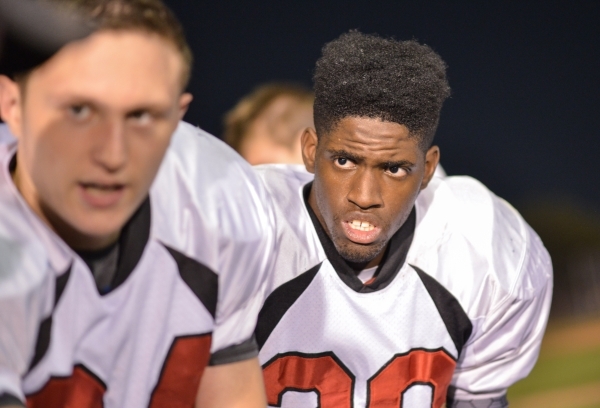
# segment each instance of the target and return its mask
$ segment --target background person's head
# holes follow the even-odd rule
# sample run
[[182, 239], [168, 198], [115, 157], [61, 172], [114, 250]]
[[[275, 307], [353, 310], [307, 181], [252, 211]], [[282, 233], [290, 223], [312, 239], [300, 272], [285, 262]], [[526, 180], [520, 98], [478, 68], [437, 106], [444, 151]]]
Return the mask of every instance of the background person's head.
[[225, 141], [237, 151], [252, 165], [268, 163], [302, 163], [300, 139], [303, 132], [307, 127], [313, 127], [313, 92], [299, 85], [282, 83], [272, 83], [260, 86], [251, 93], [240, 100], [233, 109], [226, 114], [224, 136]]
[[439, 149], [432, 144], [442, 105], [450, 92], [445, 73], [446, 67], [441, 58], [430, 48], [415, 41], [397, 41], [352, 31], [324, 46], [314, 74], [315, 103], [314, 112], [316, 131], [310, 130], [305, 132], [302, 139], [304, 160], [308, 171], [316, 173], [309, 202], [340, 253], [347, 261], [370, 265], [378, 263], [390, 238], [403, 224], [412, 210], [419, 191], [427, 186], [439, 161]]
[[190, 73], [191, 56], [177, 20], [159, 0], [52, 0], [59, 5], [96, 23], [96, 31], [86, 38], [68, 43], [42, 65], [12, 78], [0, 76], [0, 111], [18, 142], [13, 180], [30, 207], [72, 247], [78, 249], [99, 249], [115, 241], [122, 227], [145, 198], [167, 148], [172, 134], [192, 98], [183, 92]]

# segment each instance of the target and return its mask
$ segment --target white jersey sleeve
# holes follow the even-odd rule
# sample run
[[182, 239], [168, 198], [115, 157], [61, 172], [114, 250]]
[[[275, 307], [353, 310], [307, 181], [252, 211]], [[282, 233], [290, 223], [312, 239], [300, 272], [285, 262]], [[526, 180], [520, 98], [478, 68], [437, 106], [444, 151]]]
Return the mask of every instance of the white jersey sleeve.
[[[163, 165], [173, 167], [170, 171], [161, 171], [153, 187], [155, 191], [180, 190], [172, 197], [153, 195], [153, 204], [158, 204], [156, 210], [165, 213], [161, 218], [169, 221], [158, 232], [165, 243], [184, 249], [185, 254], [199, 261], [218, 275], [218, 296], [211, 350], [213, 354], [211, 364], [228, 363], [231, 357], [221, 351], [242, 345], [235, 353], [243, 353], [248, 341], [252, 339], [258, 313], [264, 299], [266, 281], [271, 269], [274, 247], [275, 223], [271, 201], [264, 188], [262, 183], [248, 164], [228, 146], [213, 136], [197, 128], [182, 122], [175, 133]], [[178, 203], [175, 207], [190, 209], [178, 214], [171, 211], [175, 197], [185, 197], [186, 203]]]
[[[50, 313], [53, 299], [48, 289], [47, 260], [42, 249], [31, 242], [15, 239], [18, 231], [30, 228], [26, 220], [18, 216], [19, 205], [7, 190], [7, 180], [3, 179], [0, 183], [0, 398], [15, 398], [24, 401], [21, 383], [21, 378], [26, 372], [34, 356], [35, 342], [39, 325]], [[0, 163], [6, 162], [8, 152], [7, 145], [0, 145]], [[0, 173], [0, 179], [6, 176]]]
[[536, 362], [549, 313], [552, 293], [551, 262], [548, 254], [535, 232], [527, 227], [528, 235], [527, 246], [516, 281], [500, 302], [493, 305], [488, 313], [474, 320], [473, 334], [465, 347], [465, 352], [458, 364], [452, 383], [455, 387], [454, 400], [464, 400], [499, 397], [506, 394], [508, 387], [528, 375]]
[[[432, 237], [422, 240], [426, 260], [435, 261], [435, 266], [422, 262], [459, 300], [472, 324], [472, 332], [461, 353], [451, 384], [450, 400], [459, 401], [494, 400], [505, 395], [509, 386], [527, 376], [536, 362], [549, 313], [552, 293], [552, 267], [549, 255], [538, 236], [513, 207], [471, 177], [449, 177], [433, 182], [419, 199], [419, 208], [428, 213], [418, 229], [418, 235]], [[433, 249], [425, 248], [431, 244]]]
[[[21, 378], [27, 371], [33, 357], [31, 351], [35, 349], [38, 328], [40, 323], [49, 312], [48, 300], [51, 300], [49, 296], [40, 295], [41, 288], [33, 287], [23, 293], [7, 293], [3, 289], [0, 295], [0, 310], [9, 312], [0, 314], [0, 395], [6, 398], [13, 397], [23, 401], [25, 400], [22, 389]], [[4, 256], [2, 247], [0, 243], [0, 256]], [[5, 283], [0, 277], [0, 286]]]

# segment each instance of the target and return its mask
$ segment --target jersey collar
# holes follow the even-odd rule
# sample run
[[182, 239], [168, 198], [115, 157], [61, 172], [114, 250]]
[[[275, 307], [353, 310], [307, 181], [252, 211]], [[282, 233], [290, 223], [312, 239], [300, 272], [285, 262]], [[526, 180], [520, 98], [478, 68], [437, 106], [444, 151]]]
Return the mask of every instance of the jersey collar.
[[413, 239], [416, 222], [416, 213], [414, 207], [411, 211], [410, 215], [402, 226], [392, 237], [389, 242], [385, 251], [384, 256], [375, 274], [375, 278], [370, 284], [366, 285], [357, 277], [355, 272], [338, 253], [333, 243], [318, 219], [308, 202], [309, 193], [312, 187], [312, 181], [304, 186], [303, 191], [303, 195], [304, 203], [326, 255], [329, 261], [340, 278], [346, 285], [357, 292], [366, 293], [373, 292], [387, 287], [393, 280], [404, 264]]

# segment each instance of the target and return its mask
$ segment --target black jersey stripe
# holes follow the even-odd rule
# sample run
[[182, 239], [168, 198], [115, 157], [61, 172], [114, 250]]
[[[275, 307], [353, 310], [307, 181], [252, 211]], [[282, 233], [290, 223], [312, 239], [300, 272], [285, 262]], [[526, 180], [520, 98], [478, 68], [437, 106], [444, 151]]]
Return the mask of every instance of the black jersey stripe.
[[203, 304], [210, 314], [215, 318], [218, 298], [218, 275], [206, 266], [174, 249], [163, 244], [177, 263], [178, 268], [180, 275], [183, 280]]
[[121, 231], [119, 242], [119, 257], [117, 263], [117, 270], [111, 284], [111, 290], [113, 290], [125, 281], [139, 262], [141, 258], [150, 236], [151, 214], [150, 198], [146, 199], [137, 210]]
[[65, 289], [71, 273], [72, 265], [70, 265], [66, 272], [57, 277], [55, 283], [54, 307], [50, 315], [41, 321], [38, 331], [34, 355], [27, 372], [30, 372], [41, 360], [46, 353], [49, 347], [51, 335], [52, 321], [52, 317], [55, 309]]
[[433, 301], [459, 354], [471, 335], [473, 329], [472, 324], [468, 316], [456, 298], [442, 285], [432, 277], [416, 266], [411, 265], [417, 273]]
[[311, 283], [323, 263], [319, 263], [312, 268], [280, 286], [268, 296], [259, 314], [255, 335], [260, 351], [272, 332], [285, 314]]

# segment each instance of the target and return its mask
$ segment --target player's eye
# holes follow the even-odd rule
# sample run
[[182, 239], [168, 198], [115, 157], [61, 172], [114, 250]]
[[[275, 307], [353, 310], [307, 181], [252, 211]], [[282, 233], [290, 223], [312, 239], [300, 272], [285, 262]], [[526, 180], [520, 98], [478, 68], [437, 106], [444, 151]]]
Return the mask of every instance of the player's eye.
[[152, 114], [149, 112], [145, 110], [140, 110], [132, 112], [128, 115], [130, 119], [134, 120], [138, 125], [142, 125], [142, 126], [150, 124], [150, 123], [152, 119]]
[[78, 121], [82, 121], [88, 119], [91, 114], [91, 109], [89, 105], [83, 104], [78, 104], [76, 105], [72, 105], [68, 107], [68, 111], [70, 116], [76, 120]]
[[408, 172], [407, 170], [399, 166], [391, 166], [386, 169], [387, 173], [394, 177], [402, 177], [409, 173]]
[[353, 162], [348, 159], [344, 157], [338, 157], [334, 159], [334, 163], [335, 163], [337, 167], [344, 168], [344, 169], [353, 168], [354, 164]]

